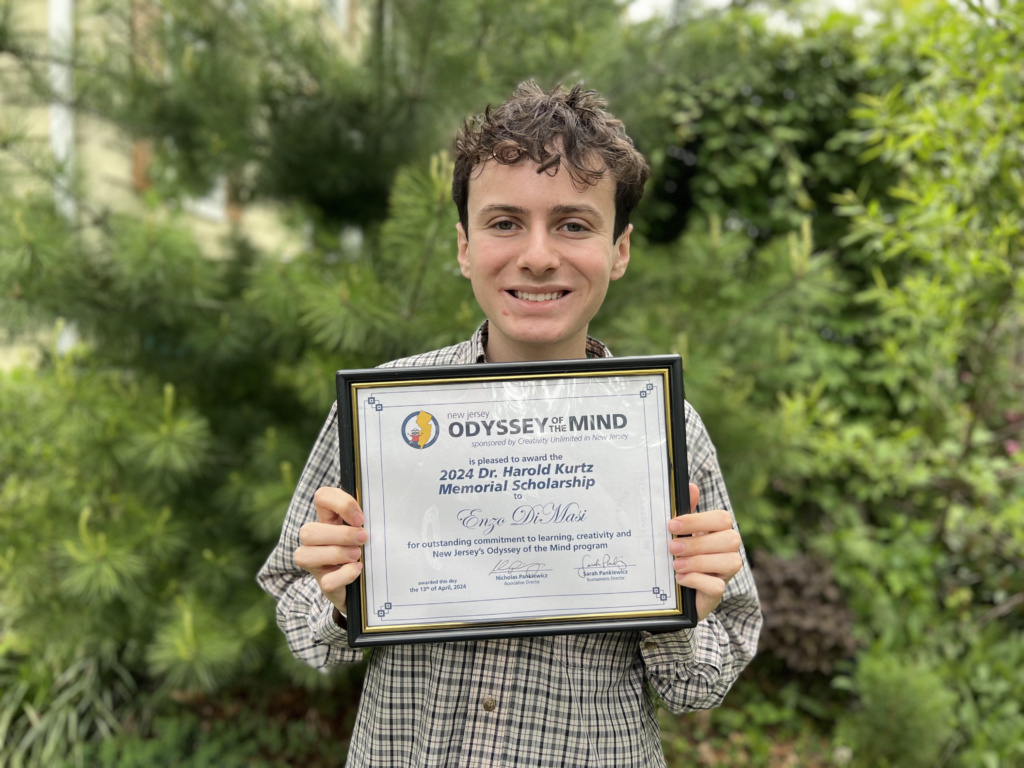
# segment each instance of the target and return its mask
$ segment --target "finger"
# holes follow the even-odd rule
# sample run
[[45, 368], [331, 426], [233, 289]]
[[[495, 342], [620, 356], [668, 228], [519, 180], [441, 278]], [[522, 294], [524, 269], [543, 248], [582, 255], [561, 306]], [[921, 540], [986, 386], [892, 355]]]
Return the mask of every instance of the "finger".
[[694, 513], [699, 502], [700, 496], [699, 488], [695, 484], [691, 483], [689, 485], [690, 509], [690, 513]]
[[694, 536], [672, 539], [669, 543], [669, 552], [676, 556], [689, 556], [705, 554], [732, 553], [739, 553], [741, 544], [741, 538], [739, 532], [729, 529], [706, 534], [702, 536]]
[[732, 529], [733, 518], [729, 510], [714, 510], [704, 512], [678, 516], [669, 521], [668, 526], [670, 533], [681, 536], [728, 530]]
[[696, 604], [698, 621], [704, 621], [721, 604], [725, 591], [725, 581], [712, 575], [695, 573], [676, 574], [676, 582], [682, 586], [693, 588], [696, 592]]
[[716, 576], [727, 582], [738, 573], [742, 566], [742, 561], [740, 555], [734, 552], [717, 554], [701, 555], [690, 557], [678, 557], [673, 560], [673, 567], [676, 573], [702, 573]]
[[316, 575], [316, 572], [330, 569], [340, 566], [359, 561], [361, 554], [361, 549], [354, 547], [328, 546], [304, 546], [296, 549], [294, 555], [294, 561], [298, 567]]
[[327, 486], [318, 489], [314, 495], [314, 505], [319, 522], [335, 525], [344, 524], [355, 526], [362, 526], [365, 521], [363, 513], [354, 497], [341, 489]]
[[356, 562], [341, 566], [334, 570], [322, 575], [319, 581], [321, 590], [332, 603], [344, 605], [345, 590], [347, 586], [356, 580], [362, 572], [362, 563]]
[[720, 602], [725, 592], [726, 584], [724, 580], [714, 575], [701, 573], [676, 574], [676, 582], [682, 586], [689, 587], [702, 594], [715, 605]]
[[307, 522], [300, 528], [299, 539], [302, 544], [308, 546], [345, 546], [350, 547], [361, 546], [368, 541], [369, 535], [365, 528], [345, 525], [315, 522]]

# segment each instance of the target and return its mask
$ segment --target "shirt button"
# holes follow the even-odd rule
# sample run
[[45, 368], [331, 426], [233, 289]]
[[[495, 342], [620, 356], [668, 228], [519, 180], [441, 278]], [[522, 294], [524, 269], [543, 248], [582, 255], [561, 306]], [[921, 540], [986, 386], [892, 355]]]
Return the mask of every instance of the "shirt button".
[[483, 709], [488, 712], [494, 711], [497, 705], [495, 700], [492, 698], [485, 698], [482, 703]]
[[644, 642], [644, 650], [651, 651], [655, 650], [657, 647], [657, 642], [650, 640]]

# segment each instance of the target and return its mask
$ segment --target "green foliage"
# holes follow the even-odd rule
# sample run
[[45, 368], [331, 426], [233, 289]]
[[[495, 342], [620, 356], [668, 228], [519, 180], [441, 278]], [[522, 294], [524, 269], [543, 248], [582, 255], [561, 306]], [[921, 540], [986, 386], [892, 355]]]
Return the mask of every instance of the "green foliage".
[[[488, 102], [501, 99], [517, 82], [536, 73], [554, 83], [615, 52], [616, 25], [623, 11], [614, 0], [571, 3], [537, 0], [526, 9], [516, 4], [462, 0], [368, 4], [365, 35], [342, 31], [326, 10], [301, 13], [267, 0], [239, 4], [223, 0], [178, 0], [160, 5], [160, 18], [123, 0], [94, 0], [89, 6], [103, 23], [81, 42], [79, 84], [85, 107], [108, 116], [134, 135], [152, 139], [159, 157], [154, 181], [165, 200], [206, 191], [218, 173], [230, 178], [235, 196], [244, 202], [265, 198], [303, 205], [312, 219], [329, 227], [346, 224], [361, 226], [382, 221], [396, 170], [450, 143], [453, 125]], [[140, 26], [145, 30], [145, 43], [131, 46]]]
[[720, 768], [742, 767], [771, 768], [775, 766], [796, 765], [809, 767], [833, 765], [827, 740], [804, 708], [806, 697], [794, 683], [769, 697], [752, 686], [733, 693], [721, 708], [673, 718], [666, 710], [659, 710], [659, 722], [667, 765], [673, 768], [696, 765]]
[[777, 398], [793, 381], [802, 384], [832, 364], [845, 365], [855, 360], [856, 351], [834, 345], [820, 335], [821, 325], [837, 315], [848, 289], [827, 253], [814, 253], [809, 227], [759, 248], [746, 233], [723, 231], [719, 220], [713, 217], [707, 227], [697, 224], [675, 243], [665, 246], [636, 243], [637, 257], [631, 261], [630, 292], [645, 296], [641, 304], [615, 293], [596, 331], [609, 339], [618, 353], [649, 354], [658, 349], [676, 352], [683, 356], [687, 396], [714, 430], [715, 439], [729, 469], [729, 488], [735, 507], [744, 510], [744, 535], [751, 545], [787, 546], [778, 534], [791, 532], [792, 512], [769, 505], [766, 492], [770, 479], [783, 469], [773, 464], [790, 439]]
[[910, 663], [894, 655], [876, 656], [869, 655], [862, 658], [858, 666], [854, 684], [861, 701], [862, 710], [841, 718], [837, 730], [836, 741], [852, 750], [852, 766], [868, 768], [926, 768], [940, 763], [940, 757], [946, 751], [954, 731], [954, 717], [955, 695], [945, 688], [942, 678], [935, 672], [922, 665]]
[[[866, 629], [890, 651], [909, 646], [925, 650], [935, 662], [953, 653], [944, 675], [960, 690], [965, 703], [976, 698], [981, 684], [961, 657], [1006, 653], [1005, 641], [1021, 628], [1022, 551], [1019, 537], [1005, 532], [1022, 529], [1022, 472], [1014, 438], [1021, 432], [1015, 411], [1024, 382], [1020, 368], [1024, 225], [1019, 204], [1022, 195], [1020, 121], [1020, 59], [1007, 49], [1019, 35], [1020, 5], [1013, 3], [994, 15], [941, 8], [925, 13], [922, 32], [906, 41], [910, 56], [919, 63], [920, 77], [864, 101], [854, 115], [861, 123], [868, 158], [877, 157], [899, 170], [888, 197], [868, 202], [851, 193], [838, 198], [853, 224], [845, 246], [857, 246], [875, 281], [855, 298], [874, 318], [858, 325], [861, 363], [842, 392], [823, 390], [803, 452], [818, 457], [833, 453], [829, 475], [845, 474], [816, 504], [827, 515], [830, 503], [841, 501], [831, 516], [841, 529], [817, 541], [831, 554], [866, 620]], [[1016, 733], [980, 757], [978, 721], [967, 717], [970, 707], [961, 709], [960, 739], [963, 765], [1012, 760]], [[988, 703], [997, 711], [1017, 706], [1010, 700], [1021, 673], [1010, 673], [1003, 697]], [[967, 61], [955, 53], [971, 45], [980, 55]], [[840, 422], [825, 423], [828, 411]], [[1000, 619], [1001, 632], [989, 626]]]
[[[115, 216], [91, 239], [66, 239], [78, 260], [41, 257], [38, 272], [5, 250], [3, 263], [20, 287], [18, 300], [61, 306], [90, 340], [69, 352], [50, 350], [37, 370], [8, 373], [0, 385], [3, 555], [0, 583], [5, 655], [26, 662], [31, 649], [46, 643], [56, 675], [80, 655], [100, 658], [98, 676], [107, 679], [115, 662], [130, 676], [156, 682], [162, 693], [211, 691], [260, 668], [272, 679], [280, 674], [265, 666], [272, 648], [282, 646], [267, 598], [254, 586], [253, 575], [279, 533], [281, 520], [308, 446], [330, 403], [329, 383], [335, 368], [378, 363], [372, 349], [399, 355], [425, 344], [448, 343], [469, 333], [476, 321], [468, 309], [468, 286], [432, 266], [443, 249], [439, 238], [422, 239], [422, 232], [453, 230], [453, 212], [438, 207], [443, 179], [450, 178], [450, 164], [439, 155], [429, 167], [399, 173], [395, 195], [409, 205], [405, 226], [388, 225], [374, 259], [312, 250], [291, 263], [287, 281], [268, 280], [282, 265], [270, 258], [255, 263], [241, 246], [227, 260], [187, 259], [197, 248], [188, 235], [152, 214], [141, 221]], [[69, 702], [34, 678], [12, 684], [7, 718], [13, 729], [55, 728]], [[49, 756], [66, 753], [67, 743], [44, 732], [47, 751], [25, 751], [29, 764], [45, 764]], [[323, 336], [332, 308], [358, 335]], [[5, 235], [18, 238], [20, 206], [4, 209]], [[85, 723], [73, 743], [116, 731], [116, 718], [107, 730]], [[52, 213], [40, 236], [67, 238], [65, 225]], [[38, 720], [24, 702], [31, 700], [63, 713]], [[106, 287], [100, 300], [80, 292], [86, 279]], [[372, 310], [380, 323], [358, 325], [360, 307]], [[29, 201], [34, 215], [45, 216], [42, 200]], [[272, 316], [273, 308], [293, 303], [296, 310]], [[53, 634], [53, 627], [71, 624], [76, 632]], [[346, 294], [357, 307], [345, 319]], [[134, 648], [129, 661], [116, 655], [130, 646]], [[423, 201], [415, 194], [428, 188], [435, 192]], [[464, 307], [453, 325], [451, 307]]]
[[[711, 427], [756, 566], [771, 567], [772, 558], [758, 556], [757, 546], [783, 554], [806, 553], [827, 560], [854, 613], [857, 641], [902, 658], [910, 647], [958, 698], [956, 734], [945, 759], [952, 765], [1014, 764], [1020, 738], [1011, 718], [1022, 673], [1006, 669], [1000, 686], [965, 662], [1009, 654], [1021, 627], [1021, 501], [1024, 491], [1021, 457], [1022, 243], [1021, 198], [1020, 4], [1008, 4], [995, 13], [922, 7], [912, 21], [859, 42], [833, 21], [820, 32], [844, 54], [836, 88], [820, 82], [821, 68], [803, 63], [792, 76], [848, 115], [830, 122], [796, 110], [787, 119], [812, 132], [835, 176], [804, 158], [798, 176], [788, 177], [777, 135], [755, 125], [774, 104], [765, 91], [758, 106], [740, 99], [742, 86], [766, 80], [745, 59], [745, 45], [775, 51], [772, 36], [751, 23], [718, 30], [716, 20], [696, 23], [706, 40], [740, 40], [693, 69], [665, 102], [665, 110], [686, 135], [693, 209], [711, 211], [707, 225], [693, 220], [679, 241], [657, 248], [637, 243], [629, 277], [645, 296], [640, 306], [615, 295], [601, 333], [621, 352], [680, 351], [686, 363], [688, 395]], [[811, 38], [785, 55], [810, 61], [822, 51]], [[977, 702], [1001, 714], [997, 726], [982, 726]], [[801, 215], [800, 188], [813, 200], [798, 230], [792, 217]], [[881, 702], [865, 698], [865, 718], [882, 718]], [[978, 54], [968, 61], [956, 52], [969, 48]], [[743, 153], [757, 146], [764, 163]], [[780, 632], [802, 632], [798, 620]], [[753, 62], [778, 61], [759, 53]]]
[[650, 152], [658, 183], [653, 191], [663, 207], [652, 233], [659, 239], [673, 237], [684, 222], [677, 207], [691, 207], [724, 220], [727, 226], [763, 239], [799, 229], [807, 216], [811, 216], [816, 240], [832, 243], [844, 226], [833, 214], [829, 195], [848, 187], [869, 188], [886, 174], [882, 165], [864, 166], [858, 162], [859, 146], [851, 140], [848, 112], [856, 105], [856, 93], [874, 87], [859, 55], [857, 34], [851, 20], [841, 16], [804, 20], [802, 32], [789, 34], [769, 30], [765, 20], [748, 13], [729, 13], [721, 17], [695, 20], [666, 43], [660, 53], [671, 63], [661, 85], [662, 95], [647, 108], [657, 110], [659, 125], [671, 131], [660, 136]]
[[[205, 701], [189, 707], [175, 705], [172, 712], [156, 718], [147, 733], [129, 732], [120, 738], [86, 746], [83, 752], [84, 764], [98, 768], [145, 768], [182, 765], [201, 767], [262, 768], [299, 764], [313, 768], [333, 766], [344, 760], [345, 744], [332, 733], [350, 719], [352, 713], [334, 704], [315, 700], [290, 702], [285, 700], [264, 702], [262, 697], [255, 704], [243, 700]], [[71, 768], [74, 762], [67, 762], [62, 768]]]
[[994, 623], [988, 623], [977, 631], [968, 633], [962, 644], [948, 643], [944, 650], [947, 663], [953, 666], [961, 699], [957, 713], [961, 761], [965, 765], [991, 766], [1020, 764], [1024, 759], [1024, 677], [1020, 672], [1024, 659], [1024, 640], [1019, 632], [1006, 632], [1004, 627]]
[[84, 765], [86, 743], [98, 737], [109, 738], [119, 731], [121, 718], [136, 716], [140, 708], [135, 699], [137, 691], [129, 672], [119, 660], [97, 654], [90, 656], [81, 655], [62, 668], [58, 654], [46, 649], [41, 653], [17, 663], [5, 656], [0, 662], [0, 763], [13, 768], [29, 765], [54, 765], [66, 759], [76, 766]]
[[[940, 735], [913, 755], [971, 768], [1022, 762], [1024, 510], [1022, 279], [1024, 152], [1020, 5], [917, 8], [867, 34], [839, 15], [785, 33], [750, 11], [625, 26], [615, 2], [513, 4], [464, 0], [372, 4], [365, 43], [347, 50], [324, 14], [288, 13], [275, 4], [167, 0], [143, 47], [134, 47], [129, 2], [84, 3], [76, 65], [76, 106], [153, 143], [152, 188], [134, 212], [110, 212], [72, 180], [81, 215], [71, 223], [58, 216], [49, 190], [59, 171], [13, 117], [0, 116], [0, 316], [8, 333], [42, 347], [38, 366], [0, 376], [0, 760], [24, 765], [207, 762], [220, 765], [329, 764], [345, 723], [310, 738], [301, 718], [266, 720], [241, 710], [194, 718], [173, 705], [234, 686], [351, 690], [292, 662], [253, 576], [274, 541], [303, 460], [333, 398], [333, 373], [460, 341], [483, 319], [453, 257], [455, 212], [449, 201], [451, 159], [442, 151], [459, 120], [533, 75], [546, 84], [583, 77], [607, 94], [654, 166], [653, 198], [637, 216], [629, 274], [611, 292], [593, 331], [619, 354], [681, 353], [688, 394], [711, 429], [754, 563], [784, 580], [787, 563], [828, 562], [835, 584], [821, 582], [823, 614], [841, 616], [823, 663], [783, 665], [769, 646], [722, 711], [686, 720], [662, 719], [669, 760], [689, 764], [827, 764], [826, 743], [836, 721], [856, 760], [914, 764], [882, 750]], [[242, 221], [216, 251], [197, 241], [181, 215], [182, 200], [227, 177], [236, 200], [274, 202], [300, 247], [288, 261], [257, 247]], [[49, 100], [45, 63], [6, 2], [0, 4], [3, 95], [28, 106]], [[856, 714], [839, 718], [852, 693], [824, 686], [824, 675], [849, 667], [856, 648], [872, 648], [855, 669]], [[778, 637], [797, 637], [808, 614], [776, 610]], [[899, 739], [869, 739], [875, 723], [903, 729]]]

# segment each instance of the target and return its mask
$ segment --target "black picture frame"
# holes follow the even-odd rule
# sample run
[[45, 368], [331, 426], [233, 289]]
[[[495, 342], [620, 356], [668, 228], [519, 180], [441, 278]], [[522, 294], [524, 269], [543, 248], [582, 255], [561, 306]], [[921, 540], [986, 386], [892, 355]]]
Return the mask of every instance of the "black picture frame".
[[[678, 355], [661, 355], [518, 363], [380, 368], [337, 371], [336, 375], [341, 487], [363, 504], [363, 487], [373, 479], [364, 476], [360, 467], [358, 393], [365, 388], [397, 388], [442, 385], [460, 381], [502, 381], [562, 378], [572, 379], [655, 374], [663, 376], [665, 446], [664, 466], [658, 469], [668, 483], [670, 508], [665, 519], [689, 512], [688, 478], [682, 361]], [[372, 626], [368, 618], [375, 607], [368, 602], [365, 574], [349, 585], [346, 597], [349, 646], [355, 648], [389, 644], [491, 639], [496, 638], [638, 630], [657, 632], [676, 631], [697, 626], [695, 591], [672, 583], [674, 593], [664, 589], [659, 597], [667, 604], [654, 611], [595, 614], [576, 617], [533, 617], [509, 616], [495, 619], [448, 622], [441, 626], [405, 625], [396, 628]], [[367, 529], [372, 529], [373, 521], [367, 519]], [[364, 557], [364, 568], [371, 567]]]

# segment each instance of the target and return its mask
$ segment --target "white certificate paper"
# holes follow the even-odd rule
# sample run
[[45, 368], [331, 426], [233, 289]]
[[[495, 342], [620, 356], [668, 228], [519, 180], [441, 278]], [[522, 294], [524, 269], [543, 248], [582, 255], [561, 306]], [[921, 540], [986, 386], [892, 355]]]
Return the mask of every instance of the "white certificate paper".
[[370, 537], [365, 549], [361, 592], [363, 629], [366, 633], [610, 618], [679, 615], [681, 593], [674, 580], [667, 522], [675, 512], [666, 370], [465, 380], [355, 384], [351, 401], [357, 473], [356, 489]]

